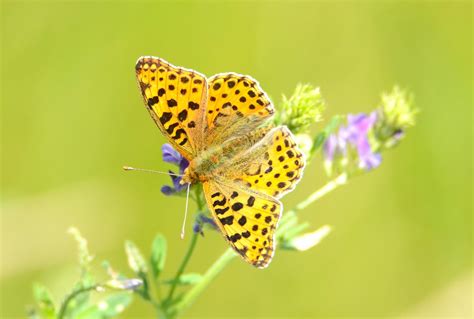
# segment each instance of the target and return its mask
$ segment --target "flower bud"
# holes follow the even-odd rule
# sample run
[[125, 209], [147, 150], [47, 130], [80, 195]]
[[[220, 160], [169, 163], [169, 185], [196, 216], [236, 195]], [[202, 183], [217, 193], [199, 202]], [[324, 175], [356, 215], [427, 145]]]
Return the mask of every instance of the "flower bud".
[[107, 281], [103, 286], [106, 288], [124, 290], [134, 290], [143, 285], [143, 281], [140, 279], [114, 279]]
[[325, 103], [318, 88], [308, 84], [298, 84], [293, 94], [289, 99], [283, 94], [283, 100], [280, 108], [275, 117], [275, 125], [286, 125], [294, 134], [306, 132], [311, 124], [321, 121], [322, 113], [325, 108]]

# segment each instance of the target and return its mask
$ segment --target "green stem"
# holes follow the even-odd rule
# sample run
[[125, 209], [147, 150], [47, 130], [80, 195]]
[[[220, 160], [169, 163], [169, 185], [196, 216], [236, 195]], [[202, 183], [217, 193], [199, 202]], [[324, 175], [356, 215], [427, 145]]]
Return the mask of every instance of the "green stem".
[[297, 220], [293, 218], [297, 212], [298, 212], [306, 208], [311, 204], [323, 197], [340, 186], [345, 184], [348, 176], [345, 174], [341, 174], [311, 194], [304, 200], [298, 204], [292, 209], [284, 213], [280, 221], [279, 226], [277, 230], [277, 237], [280, 237], [287, 232], [287, 230], [293, 227]]
[[157, 301], [158, 304], [161, 303], [162, 298], [161, 291], [161, 285], [159, 285], [159, 281], [155, 278], [151, 281], [153, 282], [153, 286], [155, 291], [155, 294]]
[[229, 248], [221, 255], [217, 261], [212, 264], [212, 265], [203, 276], [202, 280], [200, 281], [187, 292], [184, 296], [173, 308], [175, 313], [180, 313], [191, 305], [197, 298], [200, 294], [209, 284], [212, 280], [216, 278], [219, 273], [223, 270], [236, 255], [234, 251]]
[[304, 200], [298, 204], [296, 206], [293, 210], [295, 211], [299, 211], [304, 209], [314, 202], [318, 200], [322, 197], [324, 196], [338, 187], [345, 184], [347, 180], [347, 175], [345, 174], [341, 174], [334, 179], [329, 182], [319, 189], [311, 194]]
[[97, 284], [95, 285], [83, 287], [71, 292], [72, 293], [68, 294], [62, 303], [58, 314], [58, 319], [60, 319], [64, 318], [69, 302], [70, 302], [81, 293], [88, 292], [94, 290], [95, 290], [101, 286]]
[[202, 212], [206, 207], [202, 197], [202, 192], [201, 188], [197, 187], [195, 187], [195, 193], [196, 203], [198, 207], [198, 210]]
[[[171, 302], [178, 284], [179, 280], [185, 269], [193, 253], [196, 246], [197, 241], [199, 234], [194, 232], [193, 231], [193, 235], [191, 239], [189, 247], [173, 280], [173, 282], [168, 295], [166, 299], [167, 302]], [[195, 187], [194, 191], [196, 203], [198, 207], [198, 211], [202, 211], [204, 207], [204, 203], [201, 199], [201, 192], [202, 194], [201, 188]]]
[[191, 257], [196, 245], [199, 234], [195, 232], [193, 232], [193, 233], [190, 244], [187, 251], [175, 276], [167, 298], [167, 301], [171, 302], [174, 295], [175, 290], [176, 290], [179, 279], [183, 273]]

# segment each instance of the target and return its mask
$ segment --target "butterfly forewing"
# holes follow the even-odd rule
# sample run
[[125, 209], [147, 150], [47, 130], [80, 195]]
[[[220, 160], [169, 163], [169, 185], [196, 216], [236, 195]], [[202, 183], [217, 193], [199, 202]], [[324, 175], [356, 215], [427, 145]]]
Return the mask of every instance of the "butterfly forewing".
[[207, 79], [202, 75], [192, 70], [176, 67], [161, 59], [153, 57], [142, 57], [136, 62], [136, 75], [145, 104], [152, 117], [162, 132], [179, 152], [188, 159], [192, 159], [202, 147], [203, 139], [203, 132], [206, 125], [205, 120], [205, 104], [207, 97]]

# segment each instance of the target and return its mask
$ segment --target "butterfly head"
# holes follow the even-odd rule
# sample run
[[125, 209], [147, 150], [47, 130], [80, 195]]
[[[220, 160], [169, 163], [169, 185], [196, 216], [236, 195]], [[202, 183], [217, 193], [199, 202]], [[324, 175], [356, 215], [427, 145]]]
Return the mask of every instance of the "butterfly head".
[[181, 186], [182, 185], [189, 184], [193, 184], [201, 180], [199, 176], [196, 172], [194, 168], [194, 166], [195, 166], [193, 161], [191, 161], [188, 167], [184, 170], [183, 175], [180, 181]]

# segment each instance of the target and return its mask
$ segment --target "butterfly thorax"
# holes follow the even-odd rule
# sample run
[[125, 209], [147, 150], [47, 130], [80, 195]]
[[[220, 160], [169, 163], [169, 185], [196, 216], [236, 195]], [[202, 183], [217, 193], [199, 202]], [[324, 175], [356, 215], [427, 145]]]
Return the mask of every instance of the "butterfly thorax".
[[197, 182], [201, 182], [202, 183], [208, 181], [213, 174], [223, 163], [224, 156], [222, 147], [217, 148], [213, 148], [209, 150], [202, 151], [197, 157], [190, 161], [189, 166], [185, 170], [181, 182], [183, 184], [189, 183], [193, 184]]
[[196, 157], [190, 161], [188, 168], [184, 171], [184, 175], [181, 181], [181, 184], [201, 182], [205, 182], [217, 175], [221, 175], [222, 171], [225, 170], [230, 163], [237, 164], [236, 158], [245, 151], [249, 149], [270, 130], [270, 126], [266, 127], [260, 128], [252, 132], [236, 136], [236, 137], [225, 142], [221, 145], [212, 146], [200, 151]]

